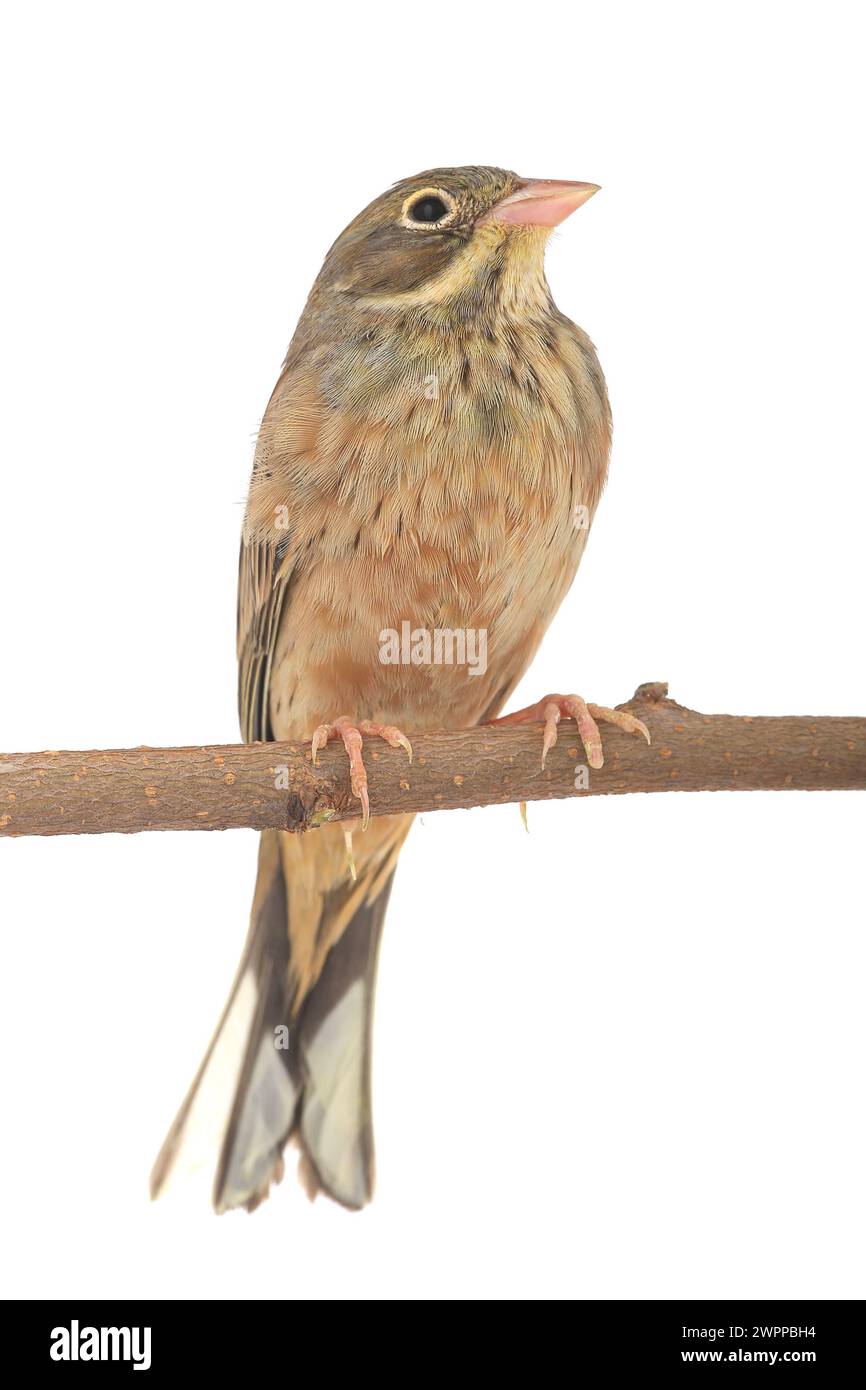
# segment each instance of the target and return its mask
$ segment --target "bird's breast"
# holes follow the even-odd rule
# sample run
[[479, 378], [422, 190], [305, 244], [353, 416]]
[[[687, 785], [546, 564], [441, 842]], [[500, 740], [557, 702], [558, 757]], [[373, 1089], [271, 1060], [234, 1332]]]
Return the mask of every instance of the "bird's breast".
[[[416, 729], [479, 719], [525, 669], [576, 571], [603, 484], [609, 447], [609, 416], [603, 384], [591, 346], [577, 330], [549, 324], [526, 335], [466, 336], [452, 343], [418, 344], [403, 360], [362, 347], [351, 371], [318, 364], [315, 383], [309, 383], [303, 468], [298, 468], [298, 416], [271, 431], [273, 473], [291, 486], [291, 595], [274, 664], [272, 707], [278, 733], [290, 694], [293, 720], [305, 723], [344, 712], [402, 722]], [[278, 462], [291, 454], [295, 479]]]

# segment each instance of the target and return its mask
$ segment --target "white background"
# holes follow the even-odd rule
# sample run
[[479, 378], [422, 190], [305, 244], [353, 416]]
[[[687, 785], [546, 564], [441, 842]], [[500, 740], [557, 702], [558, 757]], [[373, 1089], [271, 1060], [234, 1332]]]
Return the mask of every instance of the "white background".
[[[433, 6], [38, 4], [6, 10], [1, 41], [2, 243], [0, 547], [3, 603], [0, 747], [11, 750], [231, 741], [237, 737], [233, 640], [237, 540], [256, 427], [308, 289], [329, 244], [354, 214], [395, 179], [436, 164], [498, 163], [530, 175], [595, 180], [604, 191], [564, 226], [548, 256], [556, 302], [592, 334], [608, 377], [616, 424], [611, 480], [578, 579], [513, 707], [563, 687], [612, 704], [653, 678], [694, 709], [740, 713], [866, 714], [863, 620], [864, 439], [863, 91], [857, 7], [838, 4], [466, 5]], [[528, 838], [515, 807], [425, 816], [402, 856], [382, 952], [376, 1030], [377, 1199], [361, 1216], [305, 1199], [292, 1176], [258, 1214], [214, 1218], [196, 1187], [154, 1207], [145, 1194], [149, 1165], [216, 1021], [246, 928], [257, 846], [252, 832], [4, 841], [0, 846], [3, 1292], [24, 1296], [439, 1297], [862, 1297], [864, 1236], [863, 800], [854, 793], [633, 797], [531, 807]]]

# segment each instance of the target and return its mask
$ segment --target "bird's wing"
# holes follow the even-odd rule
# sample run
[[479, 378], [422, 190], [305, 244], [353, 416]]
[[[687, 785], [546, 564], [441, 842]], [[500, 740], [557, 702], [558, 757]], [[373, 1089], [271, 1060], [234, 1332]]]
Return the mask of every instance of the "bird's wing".
[[268, 741], [273, 738], [268, 706], [271, 667], [277, 635], [294, 571], [293, 558], [285, 544], [268, 539], [245, 538], [241, 542], [239, 565], [237, 628], [238, 671], [238, 703], [242, 736], [245, 742]]
[[274, 736], [269, 715], [269, 685], [280, 624], [288, 609], [288, 598], [302, 561], [296, 519], [304, 516], [304, 470], [298, 466], [321, 427], [325, 411], [308, 376], [285, 369], [277, 383], [262, 422], [258, 440], [240, 550], [237, 611], [238, 699], [242, 736], [246, 742], [272, 740]]
[[[395, 862], [412, 818], [392, 817], [375, 821], [359, 847], [356, 878], [349, 873], [342, 833], [325, 827], [308, 837], [267, 830], [261, 840], [258, 878], [249, 931], [231, 995], [214, 1038], [153, 1170], [152, 1191], [157, 1195], [176, 1168], [194, 1168], [215, 1146], [219, 1153], [214, 1190], [216, 1209], [256, 1205], [282, 1170], [281, 1150], [295, 1129], [305, 1155], [307, 1179], [349, 1206], [363, 1206], [372, 1191], [373, 1161], [369, 1082], [371, 1022], [377, 946]], [[283, 373], [261, 427], [240, 552], [237, 618], [240, 720], [245, 741], [274, 739], [269, 703], [274, 672], [305, 623], [298, 582], [320, 559], [321, 510], [334, 505], [328, 484], [340, 475], [335, 468], [322, 486], [329, 453], [321, 438], [329, 414], [308, 379]]]

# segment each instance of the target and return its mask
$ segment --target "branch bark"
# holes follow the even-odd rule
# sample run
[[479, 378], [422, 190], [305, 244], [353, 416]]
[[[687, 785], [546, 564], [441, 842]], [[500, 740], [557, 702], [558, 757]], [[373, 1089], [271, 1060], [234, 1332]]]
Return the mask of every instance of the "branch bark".
[[[586, 764], [573, 722], [564, 720], [544, 771], [540, 767], [541, 726], [486, 727], [411, 736], [415, 755], [411, 767], [404, 753], [369, 738], [364, 747], [372, 815], [463, 808], [512, 802], [642, 792], [720, 790], [866, 790], [866, 717], [739, 717], [696, 713], [667, 698], [667, 685], [656, 683], [641, 686], [623, 707], [637, 714], [650, 728], [653, 744], [603, 725], [604, 769], [589, 772], [585, 789], [576, 788], [576, 769]], [[0, 754], [0, 836], [242, 828], [301, 830], [357, 816], [358, 806], [349, 789], [346, 756], [340, 744], [321, 750], [319, 767], [313, 768], [306, 743], [264, 743], [181, 748]]]

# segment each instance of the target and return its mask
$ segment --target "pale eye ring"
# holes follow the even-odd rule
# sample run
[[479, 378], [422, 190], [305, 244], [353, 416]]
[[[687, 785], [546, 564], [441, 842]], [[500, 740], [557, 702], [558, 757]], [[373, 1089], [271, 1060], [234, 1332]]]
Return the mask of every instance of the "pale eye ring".
[[414, 229], [438, 230], [451, 224], [456, 219], [457, 209], [453, 197], [445, 190], [438, 188], [427, 188], [414, 191], [403, 204], [400, 221], [403, 226]]

